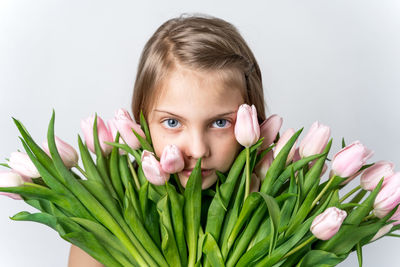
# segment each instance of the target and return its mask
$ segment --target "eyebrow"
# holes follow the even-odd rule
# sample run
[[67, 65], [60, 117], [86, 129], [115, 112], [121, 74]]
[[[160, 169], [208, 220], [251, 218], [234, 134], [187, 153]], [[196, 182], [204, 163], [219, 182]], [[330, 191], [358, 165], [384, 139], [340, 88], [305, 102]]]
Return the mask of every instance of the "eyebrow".
[[[234, 114], [237, 112], [235, 111], [230, 111], [228, 112], [221, 113], [219, 114], [214, 115], [216, 116], [211, 117], [211, 119], [217, 118], [220, 117], [229, 115]], [[170, 114], [171, 115], [179, 118], [183, 120], [185, 120], [185, 118], [183, 118], [183, 117], [176, 114], [172, 113], [171, 112], [157, 109], [154, 109], [154, 111]]]

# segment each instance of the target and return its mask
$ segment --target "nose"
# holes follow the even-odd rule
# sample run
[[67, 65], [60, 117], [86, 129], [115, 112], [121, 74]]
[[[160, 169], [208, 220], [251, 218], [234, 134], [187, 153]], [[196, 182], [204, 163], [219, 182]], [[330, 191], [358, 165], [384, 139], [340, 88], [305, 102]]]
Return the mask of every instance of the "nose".
[[210, 146], [207, 137], [204, 133], [197, 131], [195, 131], [188, 135], [185, 141], [185, 155], [188, 159], [192, 159], [196, 160], [200, 158], [205, 158], [210, 156]]

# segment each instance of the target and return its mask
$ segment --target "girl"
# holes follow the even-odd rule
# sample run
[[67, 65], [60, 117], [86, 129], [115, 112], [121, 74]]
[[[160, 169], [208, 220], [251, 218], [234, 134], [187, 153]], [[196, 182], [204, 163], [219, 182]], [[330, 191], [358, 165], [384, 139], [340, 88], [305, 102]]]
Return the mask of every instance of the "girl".
[[[184, 187], [198, 158], [202, 157], [202, 189], [208, 188], [217, 181], [216, 171], [227, 172], [241, 148], [234, 135], [234, 127], [237, 109], [242, 103], [254, 104], [258, 112], [259, 123], [265, 120], [265, 106], [260, 69], [252, 52], [236, 28], [224, 20], [208, 16], [183, 16], [169, 20], [161, 25], [145, 45], [139, 64], [132, 101], [132, 112], [137, 121], [142, 110], [148, 123], [156, 155], [160, 157], [164, 147], [168, 144], [176, 144], [182, 152], [185, 162], [185, 169], [177, 175]], [[72, 246], [70, 252], [69, 267], [91, 267], [102, 266], [79, 248]]]

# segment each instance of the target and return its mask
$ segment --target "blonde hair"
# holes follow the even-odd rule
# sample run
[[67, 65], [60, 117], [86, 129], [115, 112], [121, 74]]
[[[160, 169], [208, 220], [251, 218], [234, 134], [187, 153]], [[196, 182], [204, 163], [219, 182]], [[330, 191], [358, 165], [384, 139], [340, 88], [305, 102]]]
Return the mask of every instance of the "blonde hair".
[[[257, 62], [252, 52], [236, 28], [231, 24], [221, 19], [205, 15], [184, 15], [168, 20], [159, 27], [145, 45], [139, 62], [132, 101], [132, 113], [138, 122], [141, 109], [146, 118], [157, 97], [157, 91], [162, 85], [163, 78], [178, 65], [195, 70], [225, 72], [226, 80], [231, 84], [241, 84], [246, 83], [246, 91], [242, 93], [245, 103], [255, 105], [260, 123], [266, 119], [265, 106], [261, 73]], [[237, 75], [238, 71], [243, 75]]]

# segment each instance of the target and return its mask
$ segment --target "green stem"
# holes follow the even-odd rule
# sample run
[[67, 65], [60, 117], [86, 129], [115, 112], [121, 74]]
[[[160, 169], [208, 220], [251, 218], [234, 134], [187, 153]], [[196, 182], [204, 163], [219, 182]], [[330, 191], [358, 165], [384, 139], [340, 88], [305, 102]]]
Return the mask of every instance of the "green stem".
[[341, 203], [349, 197], [356, 192], [361, 188], [360, 185], [356, 187], [343, 196], [339, 201]]
[[77, 166], [73, 166], [78, 170], [79, 170], [79, 173], [80, 171], [82, 175], [84, 175], [88, 180], [88, 176], [86, 172], [78, 165], [75, 165]]
[[128, 164], [134, 180], [135, 184], [137, 190], [140, 190], [140, 186], [141, 188], [138, 177], [134, 168], [133, 167], [133, 166], [128, 156], [127, 158]]
[[250, 178], [251, 180], [250, 171], [250, 148], [248, 147], [245, 148], [246, 152], [246, 176], [245, 191], [244, 200], [246, 199], [249, 194], [250, 190]]
[[363, 221], [366, 221], [372, 218], [373, 218], [377, 217], [372, 213], [370, 214], [363, 219]]
[[310, 208], [311, 211], [312, 209], [318, 202], [328, 189], [330, 185], [331, 185], [334, 180], [335, 176], [333, 176], [328, 182], [322, 190], [317, 197], [313, 202]]
[[286, 258], [295, 253], [307, 245], [311, 242], [315, 240], [313, 239], [316, 239], [314, 235], [313, 235], [301, 244], [290, 251], [285, 255], [284, 255], [282, 259]]

